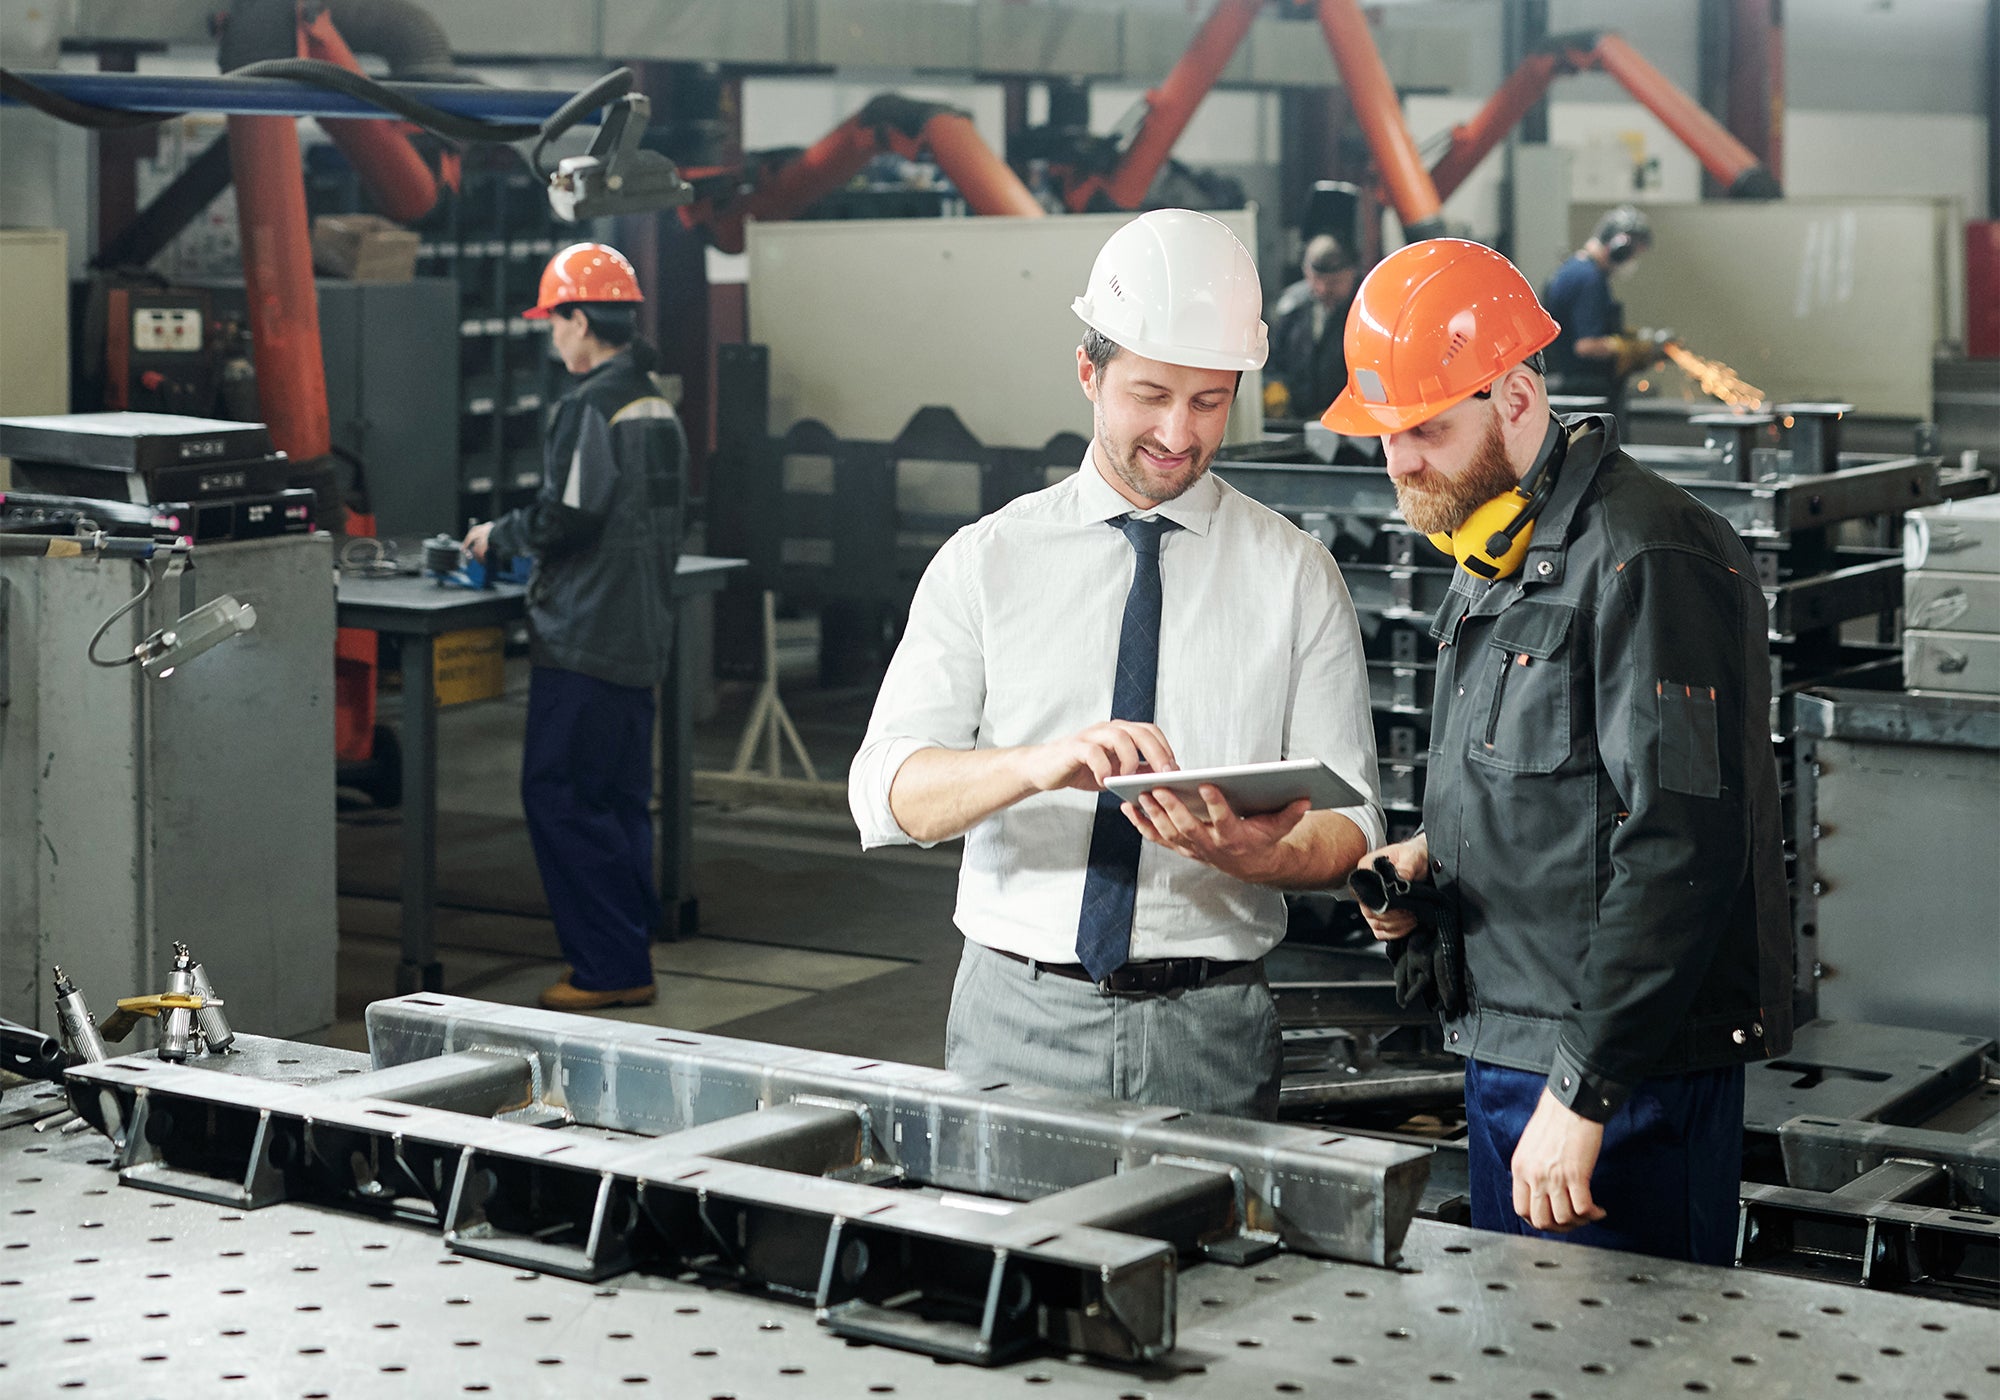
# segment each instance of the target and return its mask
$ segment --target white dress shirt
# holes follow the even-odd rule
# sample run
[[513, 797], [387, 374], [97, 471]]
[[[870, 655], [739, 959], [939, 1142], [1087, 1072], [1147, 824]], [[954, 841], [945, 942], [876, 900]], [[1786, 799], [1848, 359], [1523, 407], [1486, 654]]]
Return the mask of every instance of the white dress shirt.
[[[1162, 515], [1179, 525], [1161, 540], [1162, 613], [1155, 718], [1183, 769], [1307, 757], [1322, 759], [1372, 802], [1344, 810], [1374, 848], [1384, 837], [1366, 668], [1354, 609], [1334, 561], [1320, 542], [1211, 474], [1156, 511], [1138, 513], [1100, 475], [1087, 451], [1080, 471], [956, 532], [922, 577], [850, 776], [850, 804], [865, 848], [912, 841], [892, 814], [888, 793], [901, 765], [918, 750], [1010, 747], [1053, 741], [1108, 719], [1123, 614], [1136, 552], [1111, 521], [1127, 514]], [[1030, 796], [975, 825], [966, 835], [954, 921], [967, 938], [1039, 961], [1072, 963], [1097, 793], [1066, 789]], [[1133, 960], [1179, 957], [1243, 960], [1262, 956], [1284, 936], [1286, 911], [1280, 890], [1250, 884], [1148, 841], [1141, 850], [1131, 948]]]

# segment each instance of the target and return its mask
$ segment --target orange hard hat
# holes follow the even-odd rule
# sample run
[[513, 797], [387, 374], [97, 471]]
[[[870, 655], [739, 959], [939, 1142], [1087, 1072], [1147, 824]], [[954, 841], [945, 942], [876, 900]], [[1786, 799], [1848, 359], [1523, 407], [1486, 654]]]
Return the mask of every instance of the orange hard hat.
[[537, 304], [521, 314], [530, 319], [545, 319], [554, 307], [574, 303], [640, 303], [644, 300], [632, 265], [619, 251], [603, 243], [583, 242], [564, 247], [551, 258], [541, 275]]
[[1488, 387], [1508, 369], [1554, 341], [1560, 331], [1521, 272], [1500, 253], [1466, 240], [1438, 238], [1407, 245], [1384, 258], [1359, 285], [1343, 334], [1349, 382], [1322, 417], [1325, 427], [1349, 436], [1379, 436], [1413, 427]]

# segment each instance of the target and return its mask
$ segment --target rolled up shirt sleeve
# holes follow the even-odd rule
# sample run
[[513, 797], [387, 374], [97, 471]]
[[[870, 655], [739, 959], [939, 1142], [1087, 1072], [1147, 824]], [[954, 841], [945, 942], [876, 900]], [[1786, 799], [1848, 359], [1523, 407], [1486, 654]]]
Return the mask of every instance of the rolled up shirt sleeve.
[[1357, 825], [1372, 851], [1386, 842], [1386, 827], [1380, 805], [1376, 742], [1368, 686], [1368, 670], [1354, 605], [1332, 557], [1320, 546], [1302, 575], [1299, 632], [1292, 661], [1290, 714], [1284, 749], [1285, 758], [1319, 758], [1369, 800], [1363, 805], [1333, 810]]
[[936, 845], [916, 841], [899, 826], [890, 805], [890, 789], [901, 766], [915, 753], [928, 748], [967, 750], [977, 747], [986, 694], [985, 662], [980, 621], [964, 576], [969, 552], [963, 531], [940, 549], [918, 584], [903, 635], [886, 672], [864, 741], [849, 770], [849, 804], [864, 850], [891, 844]]

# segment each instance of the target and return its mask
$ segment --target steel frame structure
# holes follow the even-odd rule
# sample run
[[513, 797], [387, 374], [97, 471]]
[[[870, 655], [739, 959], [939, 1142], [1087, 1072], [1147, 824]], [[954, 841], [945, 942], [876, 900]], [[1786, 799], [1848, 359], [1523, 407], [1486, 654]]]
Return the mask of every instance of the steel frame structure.
[[1848, 1022], [1815, 1021], [1803, 1026], [1786, 1057], [1752, 1069], [1745, 1104], [1746, 1141], [1756, 1162], [1745, 1164], [1765, 1179], [1742, 1184], [1737, 1255], [1743, 1266], [1826, 1277], [1877, 1290], [1915, 1290], [2000, 1306], [2000, 1067], [1993, 1062], [1994, 1043], [1981, 1037]]
[[1182, 1254], [1249, 1264], [1280, 1249], [1380, 1266], [1394, 1263], [1428, 1176], [1427, 1150], [1319, 1129], [1254, 1123], [959, 1079], [945, 1072], [421, 994], [375, 1004], [367, 1012], [374, 1071], [327, 1087], [301, 1087], [132, 1056], [70, 1071], [75, 1108], [116, 1142], [121, 1179], [131, 1185], [254, 1211], [283, 1200], [311, 1200], [434, 1225], [454, 1252], [594, 1282], [632, 1271], [704, 1277], [809, 1303], [832, 1332], [967, 1363], [996, 1364], [1039, 1345], [1125, 1363], [1156, 1361], [1174, 1348], [1177, 1262]]
[[[18, 1127], [0, 1129], [0, 1338], [0, 1386], [10, 1394], [158, 1393], [166, 1386], [258, 1395], [423, 1396], [448, 1394], [796, 1397], [949, 1396], [964, 1400], [1035, 1396], [1090, 1400], [1136, 1395], [1221, 1400], [1260, 1395], [1588, 1394], [1603, 1400], [1679, 1395], [1988, 1394], [2000, 1369], [1990, 1313], [1928, 1298], [1871, 1295], [1829, 1282], [1683, 1264], [1414, 1221], [1395, 1271], [1283, 1252], [1250, 1269], [1196, 1260], [1179, 1273], [1175, 1353], [1143, 1367], [1028, 1355], [1005, 1367], [945, 1366], [899, 1347], [856, 1346], [767, 1296], [637, 1273], [598, 1284], [485, 1264], [398, 1220], [285, 1202], [256, 1212], [117, 1186], [103, 1138]], [[243, 1050], [190, 1073], [329, 1086], [362, 1078], [371, 1064], [356, 1053], [242, 1036]], [[0, 1090], [0, 1108], [60, 1109], [60, 1088], [30, 1084]]]

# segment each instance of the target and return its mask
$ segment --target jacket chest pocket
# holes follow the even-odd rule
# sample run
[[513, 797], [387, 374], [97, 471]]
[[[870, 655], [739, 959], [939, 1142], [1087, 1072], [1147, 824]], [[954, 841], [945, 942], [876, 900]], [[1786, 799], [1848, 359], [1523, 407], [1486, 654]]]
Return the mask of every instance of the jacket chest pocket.
[[1572, 746], [1572, 680], [1574, 645], [1571, 635], [1576, 609], [1566, 605], [1524, 604], [1514, 606], [1494, 620], [1486, 646], [1458, 658], [1467, 671], [1478, 665], [1485, 671], [1474, 712], [1468, 717], [1469, 755], [1474, 761], [1512, 772], [1545, 773], [1554, 771], [1569, 757]]

